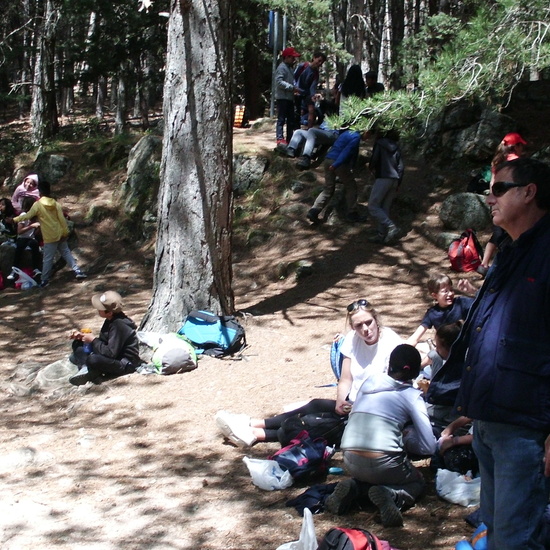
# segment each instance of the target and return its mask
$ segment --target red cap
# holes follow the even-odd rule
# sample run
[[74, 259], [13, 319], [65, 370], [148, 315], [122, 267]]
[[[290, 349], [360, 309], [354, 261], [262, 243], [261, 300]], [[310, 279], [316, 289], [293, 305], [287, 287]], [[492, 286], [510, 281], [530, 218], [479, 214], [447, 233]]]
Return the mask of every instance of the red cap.
[[287, 57], [289, 56], [296, 57], [296, 58], [301, 56], [301, 54], [297, 52], [294, 48], [290, 47], [286, 48], [282, 51], [282, 57]]
[[505, 135], [502, 141], [504, 145], [514, 145], [521, 144], [525, 145], [528, 143], [521, 137], [522, 136], [518, 133], [512, 132], [514, 133], [509, 133]]

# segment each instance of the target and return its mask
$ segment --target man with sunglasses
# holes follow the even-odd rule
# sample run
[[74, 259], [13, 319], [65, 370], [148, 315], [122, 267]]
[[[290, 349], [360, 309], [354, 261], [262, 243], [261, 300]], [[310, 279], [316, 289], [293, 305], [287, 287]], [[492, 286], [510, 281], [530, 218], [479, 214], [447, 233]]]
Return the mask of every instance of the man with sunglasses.
[[452, 347], [450, 357], [442, 370], [434, 377], [427, 398], [433, 403], [448, 400], [458, 393], [455, 405], [457, 413], [474, 419], [474, 450], [479, 460], [481, 477], [481, 515], [488, 528], [488, 550], [520, 550], [543, 549], [544, 545], [539, 539], [541, 523], [550, 493], [550, 315], [550, 167], [534, 159], [517, 159], [498, 166], [487, 200], [495, 224], [508, 232], [513, 242], [498, 252], [494, 264], [476, 298], [459, 337]]

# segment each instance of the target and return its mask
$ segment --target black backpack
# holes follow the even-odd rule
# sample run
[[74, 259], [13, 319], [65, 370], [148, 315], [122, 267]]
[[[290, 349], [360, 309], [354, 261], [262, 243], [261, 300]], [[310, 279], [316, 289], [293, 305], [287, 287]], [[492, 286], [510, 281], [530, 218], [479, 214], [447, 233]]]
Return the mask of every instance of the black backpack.
[[302, 415], [298, 414], [287, 418], [283, 421], [277, 432], [277, 437], [282, 447], [287, 446], [291, 440], [295, 439], [299, 433], [305, 430], [312, 439], [322, 438], [326, 441], [328, 445], [339, 447], [347, 420], [347, 416], [340, 416], [336, 413], [326, 412], [320, 413], [313, 413]]
[[335, 527], [328, 531], [319, 543], [318, 550], [382, 550], [382, 546], [379, 539], [373, 534], [366, 530], [359, 528], [347, 528]]

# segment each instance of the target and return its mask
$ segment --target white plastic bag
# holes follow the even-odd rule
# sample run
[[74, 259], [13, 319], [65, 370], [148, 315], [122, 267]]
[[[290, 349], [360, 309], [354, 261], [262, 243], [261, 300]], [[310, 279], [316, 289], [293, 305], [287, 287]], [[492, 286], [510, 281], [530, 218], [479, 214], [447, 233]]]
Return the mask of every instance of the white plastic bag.
[[277, 550], [317, 550], [318, 546], [314, 523], [313, 522], [313, 517], [311, 512], [308, 508], [304, 508], [303, 521], [299, 540], [287, 543], [285, 543], [277, 548]]
[[293, 479], [289, 472], [282, 469], [276, 461], [270, 460], [253, 459], [245, 456], [243, 460], [247, 466], [252, 478], [252, 482], [258, 487], [264, 490], [270, 491], [288, 488], [293, 484]]
[[480, 500], [481, 477], [473, 478], [470, 471], [465, 475], [444, 469], [438, 469], [436, 476], [436, 490], [438, 495], [442, 498], [453, 503], [468, 507], [475, 506], [479, 506]]
[[12, 269], [18, 276], [17, 280], [15, 281], [15, 285], [21, 284], [20, 288], [23, 290], [27, 290], [34, 287], [39, 285], [35, 280], [20, 269], [14, 266]]

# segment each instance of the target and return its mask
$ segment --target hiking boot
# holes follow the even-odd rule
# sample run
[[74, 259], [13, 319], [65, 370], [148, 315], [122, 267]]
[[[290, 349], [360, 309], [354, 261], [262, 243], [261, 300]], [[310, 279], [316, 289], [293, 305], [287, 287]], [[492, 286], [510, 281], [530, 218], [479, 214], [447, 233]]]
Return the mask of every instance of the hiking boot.
[[301, 169], [309, 169], [311, 165], [311, 160], [309, 156], [305, 155], [301, 157], [300, 157], [296, 164], [297, 167]]
[[83, 279], [87, 278], [87, 274], [82, 271], [78, 268], [74, 270], [74, 271], [76, 279]]
[[353, 508], [356, 503], [359, 493], [356, 481], [351, 478], [342, 481], [337, 484], [333, 492], [325, 499], [325, 508], [330, 512], [336, 515], [343, 515], [349, 512]]
[[368, 496], [371, 502], [379, 509], [382, 523], [384, 527], [394, 527], [403, 525], [403, 520], [401, 512], [397, 504], [397, 495], [395, 491], [387, 487], [379, 485], [377, 485], [370, 488], [368, 492]]
[[399, 236], [400, 230], [399, 228], [394, 225], [392, 225], [388, 230], [388, 231], [385, 237], [384, 242], [386, 244], [394, 244], [397, 240]]
[[244, 414], [235, 414], [221, 410], [216, 413], [215, 420], [218, 427], [224, 436], [239, 447], [248, 447], [254, 444], [257, 439], [254, 434], [250, 425], [250, 417]]
[[275, 150], [279, 153], [284, 154], [282, 155], [287, 155], [288, 147], [289, 146], [285, 143], [280, 143], [278, 141]]
[[289, 146], [288, 146], [285, 153], [286, 155], [287, 156], [291, 158], [295, 158], [296, 154], [295, 149]]
[[308, 212], [306, 216], [308, 220], [314, 224], [319, 224], [321, 220], [318, 217], [320, 210], [315, 208], [311, 208]]
[[88, 370], [87, 366], [83, 365], [76, 374], [69, 378], [69, 382], [73, 385], [78, 386], [86, 384], [90, 379], [90, 374]]

